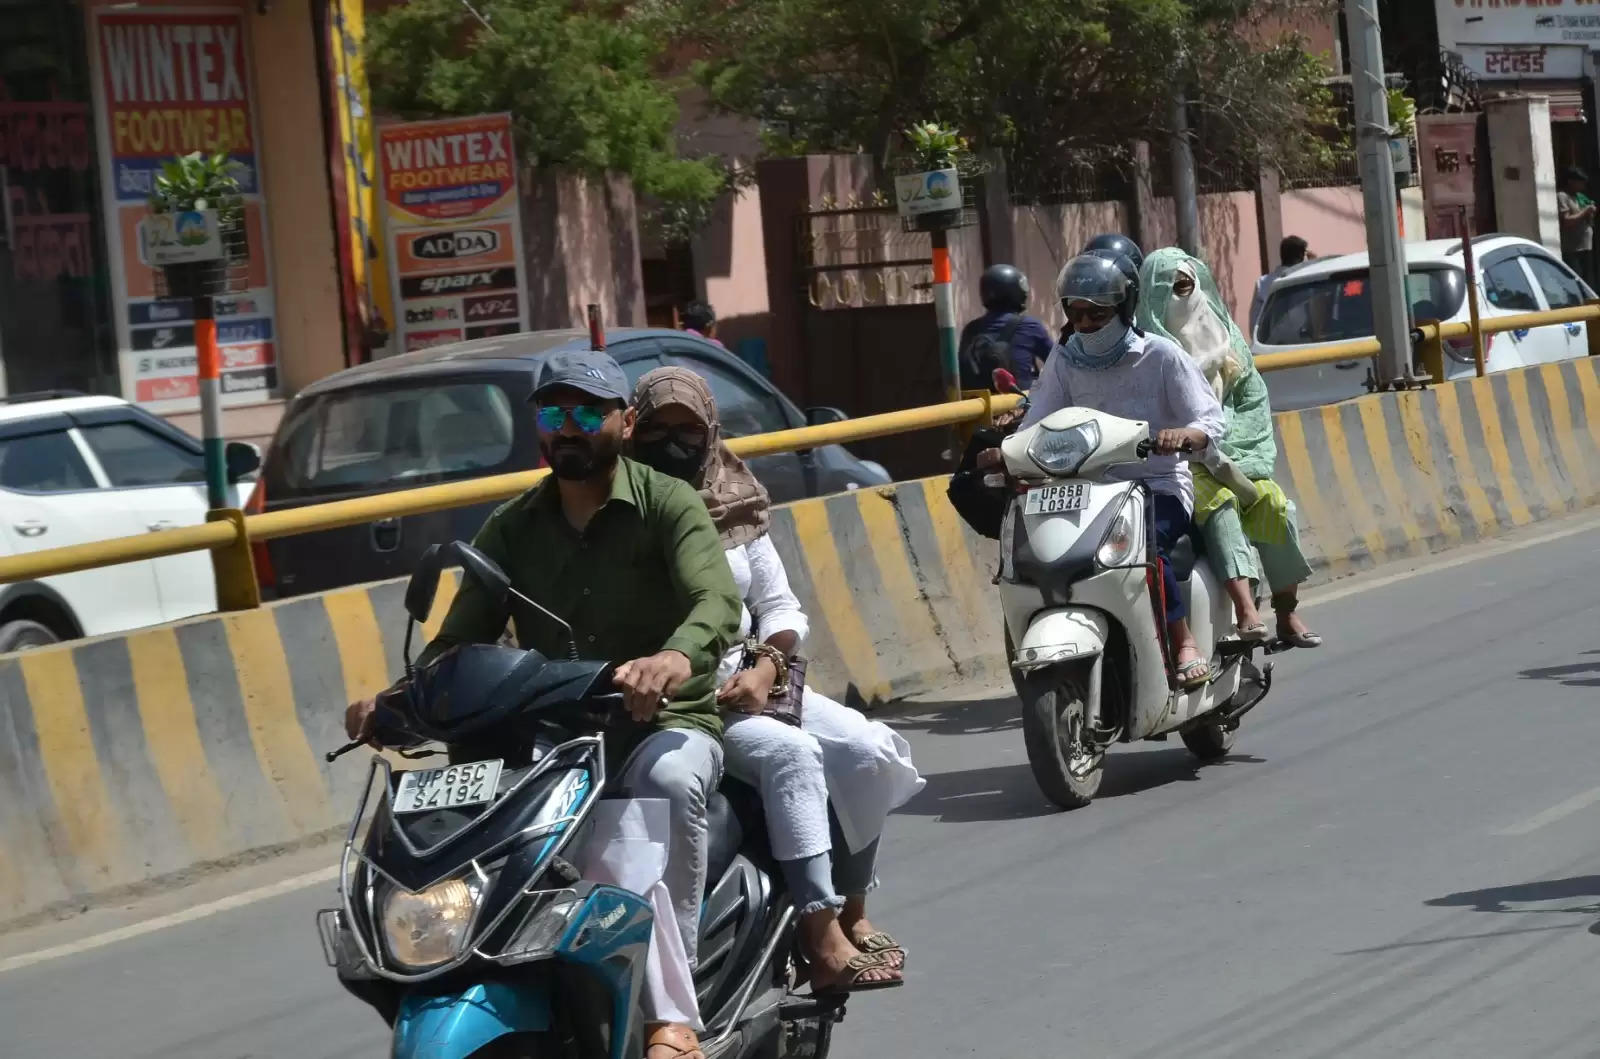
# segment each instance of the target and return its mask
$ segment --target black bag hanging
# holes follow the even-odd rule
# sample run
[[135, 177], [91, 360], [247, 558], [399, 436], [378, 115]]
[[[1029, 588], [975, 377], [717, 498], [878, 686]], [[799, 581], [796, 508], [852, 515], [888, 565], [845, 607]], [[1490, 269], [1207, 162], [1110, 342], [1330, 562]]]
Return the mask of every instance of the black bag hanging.
[[979, 469], [976, 463], [978, 452], [999, 446], [1007, 433], [992, 427], [980, 427], [974, 432], [948, 485], [947, 495], [953, 507], [970, 528], [985, 538], [998, 541], [1002, 523], [1010, 496], [1004, 486], [989, 486], [984, 483], [985, 475], [995, 472]]

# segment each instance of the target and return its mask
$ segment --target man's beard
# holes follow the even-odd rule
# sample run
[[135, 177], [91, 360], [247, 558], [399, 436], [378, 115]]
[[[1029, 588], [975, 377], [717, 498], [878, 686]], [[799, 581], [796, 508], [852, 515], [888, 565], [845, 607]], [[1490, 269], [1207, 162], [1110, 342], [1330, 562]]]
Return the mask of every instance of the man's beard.
[[603, 435], [596, 435], [590, 438], [559, 436], [551, 440], [541, 442], [541, 448], [547, 464], [556, 478], [569, 481], [584, 481], [609, 474], [615, 465], [619, 455], [619, 445]]

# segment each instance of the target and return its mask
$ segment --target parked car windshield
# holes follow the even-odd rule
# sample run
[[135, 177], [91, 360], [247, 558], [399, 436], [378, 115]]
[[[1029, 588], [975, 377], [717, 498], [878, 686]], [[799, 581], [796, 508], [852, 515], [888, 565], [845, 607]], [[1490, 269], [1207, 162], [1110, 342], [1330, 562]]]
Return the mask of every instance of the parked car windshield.
[[[1327, 275], [1316, 280], [1279, 286], [1270, 295], [1258, 325], [1257, 340], [1265, 345], [1284, 346], [1327, 343], [1368, 338], [1375, 334], [1369, 271], [1362, 269]], [[1449, 266], [1412, 268], [1407, 278], [1407, 292], [1414, 319], [1449, 320], [1460, 310], [1465, 298], [1465, 279], [1462, 270]]]
[[465, 381], [400, 387], [366, 388], [330, 393], [309, 403], [286, 428], [282, 444], [282, 471], [286, 485], [304, 491], [362, 488], [392, 482], [480, 473], [498, 468], [512, 457], [514, 439], [512, 400], [496, 382]]

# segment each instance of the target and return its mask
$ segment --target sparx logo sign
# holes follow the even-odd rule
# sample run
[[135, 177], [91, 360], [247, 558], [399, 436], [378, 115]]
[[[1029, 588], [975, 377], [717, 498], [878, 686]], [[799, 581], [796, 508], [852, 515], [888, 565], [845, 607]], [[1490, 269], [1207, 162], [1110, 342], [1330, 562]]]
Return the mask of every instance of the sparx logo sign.
[[516, 276], [514, 268], [506, 267], [466, 272], [403, 278], [401, 284], [402, 297], [411, 298], [515, 288]]
[[419, 259], [432, 260], [447, 260], [492, 254], [500, 247], [500, 238], [497, 232], [487, 229], [464, 229], [456, 231], [421, 235], [413, 237], [411, 241], [411, 253]]

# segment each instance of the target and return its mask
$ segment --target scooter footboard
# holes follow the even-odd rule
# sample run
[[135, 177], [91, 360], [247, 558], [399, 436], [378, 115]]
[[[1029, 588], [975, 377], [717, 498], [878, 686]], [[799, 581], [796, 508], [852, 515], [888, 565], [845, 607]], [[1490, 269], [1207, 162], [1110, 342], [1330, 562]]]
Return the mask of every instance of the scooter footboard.
[[1075, 606], [1046, 609], [1033, 615], [1016, 649], [1012, 664], [1014, 668], [1023, 671], [1083, 658], [1091, 658], [1104, 653], [1110, 627], [1107, 617], [1097, 609]]
[[402, 1000], [393, 1028], [392, 1059], [464, 1059], [491, 1042], [510, 1034], [543, 1032], [552, 1028], [548, 990], [527, 990], [507, 982], [491, 981], [436, 995], [414, 990]]

